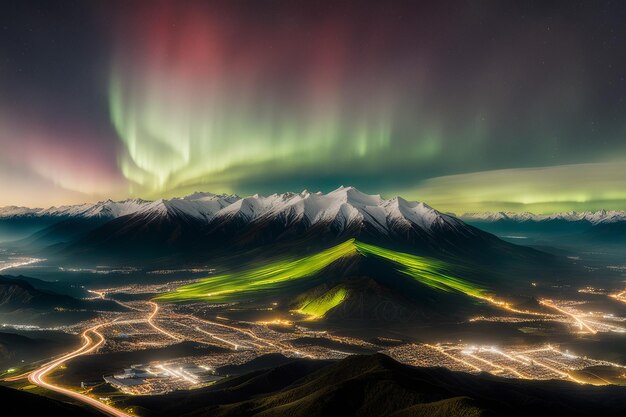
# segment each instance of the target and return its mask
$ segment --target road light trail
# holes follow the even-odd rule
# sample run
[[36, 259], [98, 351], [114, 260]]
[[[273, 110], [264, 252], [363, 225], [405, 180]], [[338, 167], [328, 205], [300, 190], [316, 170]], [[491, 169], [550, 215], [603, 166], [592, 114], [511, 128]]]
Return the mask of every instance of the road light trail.
[[28, 260], [10, 263], [0, 264], [0, 271], [3, 271], [11, 269], [34, 264], [40, 262], [44, 261], [47, 259], [32, 258], [26, 259]]
[[522, 379], [529, 379], [531, 378], [525, 375], [513, 368], [496, 364], [492, 361], [482, 358], [472, 353], [465, 353], [466, 355], [471, 357], [492, 367], [498, 369], [502, 371], [508, 371], [512, 373]]
[[214, 334], [207, 331], [201, 329], [197, 326], [195, 326], [195, 329], [200, 332], [209, 336], [214, 339], [231, 346], [236, 350], [241, 346], [236, 343], [232, 342], [231, 342], [227, 340], [220, 337], [214, 335]]
[[180, 317], [185, 317], [207, 324], [207, 325], [218, 326], [237, 332], [245, 334], [254, 339], [258, 341], [266, 344], [271, 347], [280, 351], [286, 351], [291, 352], [299, 356], [302, 356], [314, 359], [313, 355], [306, 354], [283, 343], [276, 341], [271, 341], [265, 338], [260, 337], [250, 330], [241, 328], [234, 326], [202, 319], [192, 315], [186, 315]]
[[626, 290], [623, 291], [618, 293], [612, 294], [609, 296], [623, 303], [626, 303]]
[[572, 318], [579, 324], [581, 330], [586, 329], [592, 334], [596, 334], [598, 332], [594, 328], [590, 327], [586, 322], [576, 315], [558, 307], [550, 302], [550, 300], [540, 300], [539, 302], [544, 305]]
[[181, 340], [181, 338], [161, 328], [154, 323], [154, 319], [158, 313], [159, 309], [159, 307], [157, 303], [150, 301], [148, 303], [153, 306], [154, 310], [153, 311], [150, 315], [147, 320], [147, 323], [157, 331], [175, 340]]
[[[107, 323], [103, 323], [90, 328], [84, 331], [81, 335], [84, 341], [83, 345], [78, 349], [63, 356], [45, 365], [29, 374], [28, 378], [30, 382], [36, 385], [62, 394], [75, 399], [95, 408], [109, 415], [116, 417], [132, 417], [132, 416], [118, 409], [103, 403], [89, 396], [46, 382], [43, 378], [66, 362], [74, 358], [94, 352], [105, 342], [105, 338], [98, 330], [99, 328], [113, 324], [116, 320]], [[160, 328], [154, 324], [153, 319], [157, 315], [159, 308], [156, 303], [148, 302], [155, 308], [145, 321], [156, 330], [173, 338], [178, 339], [177, 337]], [[96, 343], [88, 333], [92, 333], [99, 339]]]
[[108, 300], [112, 301], [125, 308], [141, 312], [145, 312], [146, 310], [141, 309], [134, 307], [115, 299], [111, 298], [106, 298], [106, 296], [107, 292], [103, 290], [87, 290], [87, 292], [94, 294], [95, 294], [97, 299]]
[[582, 381], [574, 377], [570, 374], [547, 364], [536, 359], [530, 358], [526, 356], [522, 355], [518, 355], [519, 358], [525, 360], [529, 361], [533, 364], [540, 366], [553, 372], [564, 378], [568, 378], [577, 383], [582, 384]]
[[434, 350], [448, 357], [453, 360], [471, 368], [479, 372], [483, 372], [483, 369], [469, 362], [462, 359], [456, 357], [446, 352], [443, 348], [428, 344], [423, 345]]
[[30, 374], [31, 373], [30, 371], [19, 375], [4, 378], [1, 380], [8, 382], [12, 382], [27, 378]]
[[[84, 341], [83, 345], [78, 349], [63, 356], [62, 357], [47, 364], [30, 374], [28, 378], [30, 382], [36, 385], [59, 393], [75, 399], [114, 417], [131, 417], [130, 415], [118, 409], [103, 403], [93, 398], [83, 394], [46, 382], [44, 377], [66, 362], [76, 357], [94, 352], [105, 342], [104, 336], [97, 330], [105, 324], [100, 324], [84, 331], [81, 335]], [[99, 339], [95, 343], [93, 338], [88, 335], [92, 333]]]

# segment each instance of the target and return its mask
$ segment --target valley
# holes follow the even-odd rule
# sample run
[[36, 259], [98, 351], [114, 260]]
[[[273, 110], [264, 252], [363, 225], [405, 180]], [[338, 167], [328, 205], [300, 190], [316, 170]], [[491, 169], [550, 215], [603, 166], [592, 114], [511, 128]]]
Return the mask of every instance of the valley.
[[[93, 255], [109, 257], [108, 249], [89, 245], [89, 255], [84, 260], [65, 252], [93, 232], [83, 230], [66, 243], [41, 250], [28, 250], [20, 243], [5, 244], [0, 265], [4, 265], [0, 309], [1, 332], [18, 334], [22, 343], [51, 332], [69, 335], [76, 341], [52, 355], [43, 349], [23, 360], [15, 338], [6, 338], [6, 368], [0, 376], [12, 388], [46, 391], [113, 416], [149, 415], [134, 408], [135, 398], [165, 397], [179, 393], [217, 389], [251, 372], [307, 361], [320, 364], [341, 363], [356, 355], [383, 354], [407, 366], [423, 368], [444, 367], [451, 371], [529, 381], [566, 381], [578, 385], [626, 385], [624, 284], [614, 263], [602, 265], [602, 258], [560, 257], [506, 242], [429, 208], [406, 202], [397, 207], [419, 207], [418, 212], [392, 211], [377, 219], [370, 215], [389, 201], [343, 188], [330, 198], [330, 205], [311, 215], [305, 205], [328, 197], [314, 194], [298, 194], [272, 198], [278, 205], [261, 214], [252, 210], [233, 229], [238, 239], [229, 238], [229, 257], [207, 246], [207, 256], [183, 261], [172, 255], [165, 258], [129, 258], [125, 261], [94, 263]], [[281, 219], [284, 228], [296, 227], [298, 217], [282, 217], [284, 201], [288, 205], [305, 203], [300, 225], [313, 232], [319, 227], [309, 223], [310, 216], [326, 218], [323, 234], [304, 239], [288, 237], [266, 226]], [[124, 234], [135, 210], [149, 202], [134, 202], [132, 211], [90, 227], [99, 228], [124, 220]], [[507, 252], [507, 259], [470, 257], [467, 248], [474, 245], [493, 256]], [[168, 227], [154, 230], [164, 242], [172, 224], [189, 220], [167, 214]], [[251, 233], [266, 243], [251, 249], [247, 240]], [[412, 244], [414, 237], [425, 234], [431, 242], [426, 246]], [[203, 204], [211, 206], [225, 197], [209, 196]]]

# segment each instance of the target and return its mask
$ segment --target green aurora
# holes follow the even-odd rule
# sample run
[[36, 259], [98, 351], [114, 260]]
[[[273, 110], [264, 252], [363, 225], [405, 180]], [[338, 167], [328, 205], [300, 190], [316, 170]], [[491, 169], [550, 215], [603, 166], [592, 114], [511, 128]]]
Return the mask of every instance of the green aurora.
[[16, 2], [3, 13], [5, 34], [0, 40], [0, 87], [0, 206], [46, 207], [134, 197], [157, 199], [206, 192], [246, 195], [309, 191], [329, 192], [342, 184], [388, 198], [398, 195], [450, 212], [504, 211], [546, 213], [575, 210], [626, 209], [626, 70], [624, 5], [619, 2], [504, 2], [491, 0], [443, 5], [436, 2], [284, 2], [269, 8], [255, 2], [162, 1], [108, 2], [105, 7], [89, 2], [74, 2], [59, 8], [47, 4], [35, 26], [29, 2]]

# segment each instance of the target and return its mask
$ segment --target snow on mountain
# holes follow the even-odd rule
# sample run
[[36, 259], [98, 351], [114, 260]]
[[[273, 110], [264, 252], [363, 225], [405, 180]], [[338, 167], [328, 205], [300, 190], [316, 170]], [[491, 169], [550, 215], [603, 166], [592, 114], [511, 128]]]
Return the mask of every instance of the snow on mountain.
[[22, 207], [9, 206], [0, 208], [0, 218], [29, 217], [49, 217], [72, 218], [109, 218], [111, 219], [137, 212], [150, 202], [138, 199], [130, 199], [116, 202], [109, 200], [93, 204], [65, 205], [67, 206], [52, 207], [45, 209], [37, 208], [33, 209]]
[[460, 218], [469, 221], [498, 222], [496, 221], [531, 222], [542, 222], [559, 220], [572, 222], [579, 221], [586, 221], [594, 225], [604, 223], [612, 223], [626, 221], [626, 211], [614, 211], [600, 210], [595, 212], [588, 211], [582, 212], [574, 212], [574, 211], [551, 214], [535, 214], [526, 212], [522, 213], [504, 212], [464, 213]]
[[470, 213], [465, 213], [460, 217], [462, 218], [470, 220], [484, 221], [493, 222], [501, 220], [506, 220], [510, 218], [506, 213], [502, 212], [468, 212]]
[[196, 193], [182, 198], [175, 198], [167, 200], [162, 199], [142, 204], [140, 208], [133, 213], [148, 219], [156, 219], [164, 217], [184, 217], [188, 219], [208, 222], [223, 208], [228, 206], [240, 199], [235, 196], [218, 195], [207, 193]]
[[149, 202], [139, 199], [130, 199], [122, 201], [113, 201], [109, 200], [92, 204], [85, 204], [53, 207], [37, 212], [36, 215], [42, 217], [46, 216], [55, 217], [82, 218], [100, 218], [111, 219], [123, 216], [137, 212]]
[[31, 208], [16, 206], [7, 206], [5, 207], [0, 207], [0, 218], [7, 218], [25, 216], [32, 215], [37, 213], [43, 209], [39, 208]]
[[309, 227], [321, 223], [328, 223], [341, 230], [354, 226], [358, 227], [367, 224], [380, 231], [388, 231], [391, 225], [409, 227], [415, 226], [428, 232], [436, 225], [453, 225], [462, 224], [459, 220], [441, 213], [422, 203], [407, 201], [398, 197], [386, 201], [378, 195], [368, 195], [352, 187], [342, 187], [327, 194], [309, 192], [276, 194], [266, 197], [256, 195], [239, 200], [217, 213], [215, 217], [219, 219], [236, 217], [249, 222], [280, 218], [290, 221], [304, 221]]
[[463, 224], [459, 220], [439, 212], [424, 203], [407, 201], [400, 197], [396, 197], [384, 203], [389, 210], [388, 217], [405, 222], [415, 224], [424, 230], [431, 231], [436, 225], [443, 226], [450, 226], [454, 227]]
[[[384, 199], [379, 195], [365, 194], [353, 187], [341, 187], [329, 193], [303, 191], [299, 193], [274, 194], [267, 196], [255, 195], [243, 198], [233, 195], [218, 195], [210, 193], [195, 193], [185, 197], [150, 201], [139, 199], [129, 199], [117, 202], [109, 200], [96, 203], [62, 206], [45, 209], [10, 206], [0, 208], [0, 218], [5, 219], [21, 217], [43, 217], [112, 219], [132, 215], [140, 216], [146, 220], [167, 217], [173, 218], [180, 217], [206, 223], [235, 219], [247, 223], [271, 219], [282, 219], [286, 222], [303, 221], [309, 227], [319, 223], [329, 223], [340, 230], [353, 226], [367, 225], [386, 233], [390, 227], [399, 228], [416, 227], [430, 233], [437, 227], [460, 227], [463, 223], [456, 217], [441, 213], [423, 203], [407, 201], [400, 197]], [[594, 212], [567, 212], [551, 214], [500, 212], [466, 213], [459, 217], [463, 220], [489, 222], [507, 221], [520, 222], [540, 222], [556, 220], [569, 221], [586, 221], [592, 224], [610, 223], [626, 221], [626, 212], [601, 210]]]
[[328, 194], [308, 192], [276, 194], [267, 196], [255, 195], [243, 198], [233, 195], [217, 195], [209, 193], [196, 193], [182, 198], [164, 199], [153, 201], [132, 199], [116, 202], [110, 200], [93, 204], [53, 207], [45, 210], [12, 207], [0, 208], [0, 216], [8, 217], [25, 216], [55, 216], [65, 218], [98, 218], [113, 219], [126, 216], [148, 221], [167, 217], [172, 218], [180, 217], [205, 223], [227, 221], [234, 219], [247, 223], [269, 220], [278, 220], [288, 223], [301, 221], [308, 227], [318, 224], [330, 224], [338, 230], [368, 225], [382, 232], [387, 232], [392, 228], [407, 228], [416, 227], [429, 233], [438, 227], [459, 227], [463, 223], [451, 215], [443, 214], [423, 203], [417, 202], [410, 202], [398, 197], [387, 200], [378, 195], [369, 195], [361, 192], [355, 188], [342, 186]]

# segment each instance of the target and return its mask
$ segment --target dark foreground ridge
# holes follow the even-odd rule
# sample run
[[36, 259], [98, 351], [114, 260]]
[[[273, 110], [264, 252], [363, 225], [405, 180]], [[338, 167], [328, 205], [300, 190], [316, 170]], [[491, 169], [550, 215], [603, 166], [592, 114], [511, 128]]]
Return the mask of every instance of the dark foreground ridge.
[[2, 404], [2, 415], [7, 417], [20, 416], [32, 416], [69, 417], [86, 417], [99, 416], [101, 415], [85, 408], [37, 395], [22, 391], [0, 386], [0, 404]]
[[506, 379], [484, 374], [474, 375], [450, 371], [443, 368], [417, 368], [401, 364], [382, 354], [352, 356], [338, 362], [316, 361], [298, 359], [269, 369], [259, 370], [227, 379], [209, 388], [150, 397], [130, 397], [125, 401], [141, 416], [212, 416], [233, 417], [237, 416], [292, 417], [353, 416], [366, 417], [391, 416], [395, 417], [450, 416], [470, 417], [475, 416], [626, 416], [626, 388], [614, 386], [597, 387], [559, 381], [529, 381]]

